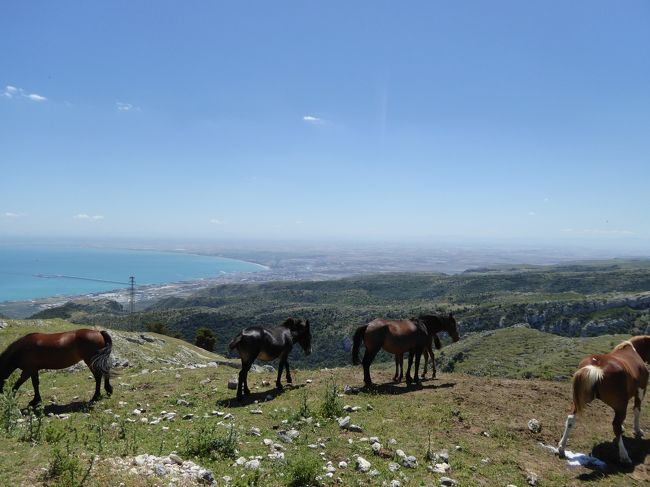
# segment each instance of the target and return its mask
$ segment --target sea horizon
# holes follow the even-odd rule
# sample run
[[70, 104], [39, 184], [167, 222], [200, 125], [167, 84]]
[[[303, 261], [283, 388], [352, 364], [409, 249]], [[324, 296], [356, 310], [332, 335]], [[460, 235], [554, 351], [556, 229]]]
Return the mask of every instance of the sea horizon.
[[108, 292], [130, 287], [129, 278], [134, 275], [136, 286], [161, 285], [218, 278], [228, 274], [257, 272], [268, 268], [262, 264], [229, 258], [198, 254], [189, 249], [176, 248], [169, 250], [82, 245], [34, 243], [23, 245], [11, 243], [0, 245], [0, 303], [28, 301], [50, 298], [80, 296]]

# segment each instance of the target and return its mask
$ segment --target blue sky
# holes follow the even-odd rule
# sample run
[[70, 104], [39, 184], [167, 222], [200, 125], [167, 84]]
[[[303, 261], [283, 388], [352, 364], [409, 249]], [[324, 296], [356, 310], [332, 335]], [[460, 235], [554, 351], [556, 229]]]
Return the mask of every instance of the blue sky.
[[0, 234], [16, 237], [302, 238], [401, 239], [515, 239], [532, 242], [649, 242], [650, 108], [650, 3], [646, 2], [442, 2], [185, 2], [139, 1], [85, 2], [4, 2], [0, 19], [0, 148]]

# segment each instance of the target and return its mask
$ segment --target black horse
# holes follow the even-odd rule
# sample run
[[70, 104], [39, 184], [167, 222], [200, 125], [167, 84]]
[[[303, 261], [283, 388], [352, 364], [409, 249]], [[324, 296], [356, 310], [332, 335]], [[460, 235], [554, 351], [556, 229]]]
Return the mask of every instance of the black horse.
[[276, 383], [277, 389], [282, 389], [281, 379], [282, 371], [286, 366], [286, 380], [288, 384], [292, 383], [288, 361], [288, 356], [295, 342], [301, 345], [306, 355], [311, 354], [311, 334], [309, 321], [304, 322], [299, 319], [289, 318], [283, 324], [271, 329], [257, 326], [245, 328], [235, 337], [229, 345], [230, 350], [236, 349], [242, 361], [242, 368], [238, 376], [237, 399], [241, 398], [242, 394], [249, 395], [250, 391], [247, 385], [247, 375], [256, 357], [264, 362], [280, 358]]

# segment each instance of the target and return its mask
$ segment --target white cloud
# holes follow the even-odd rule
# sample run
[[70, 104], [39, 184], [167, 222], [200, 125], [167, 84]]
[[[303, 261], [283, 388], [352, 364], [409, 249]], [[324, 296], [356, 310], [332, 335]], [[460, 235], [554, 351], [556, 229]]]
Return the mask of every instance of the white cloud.
[[6, 85], [2, 95], [8, 98], [12, 98], [19, 97], [28, 99], [32, 101], [38, 102], [42, 102], [47, 100], [47, 98], [41, 95], [34, 93], [26, 93], [24, 89], [10, 85]]
[[19, 216], [21, 215], [11, 212], [5, 212], [4, 215], [7, 218], [13, 219], [21, 217]]
[[27, 95], [23, 95], [25, 96], [29, 99], [33, 101], [39, 102], [46, 101], [47, 99], [47, 98], [37, 94], [31, 94]]
[[78, 214], [73, 216], [73, 218], [79, 220], [92, 221], [96, 221], [103, 220], [105, 216], [99, 215], [93, 215], [93, 216], [83, 213], [82, 214]]
[[315, 116], [310, 115], [306, 115], [304, 116], [303, 117], [303, 121], [304, 121], [311, 124], [322, 124], [323, 122], [324, 121], [320, 118]]
[[14, 98], [13, 97], [16, 93], [19, 90], [15, 87], [10, 85], [7, 85], [3, 93], [3, 96], [10, 98]]
[[222, 224], [222, 221], [213, 218], [213, 219], [210, 220], [210, 223], [213, 224], [217, 225]]
[[529, 211], [528, 214], [530, 216], [536, 216], [536, 212], [532, 211]]
[[116, 107], [118, 111], [124, 112], [135, 111], [140, 111], [140, 108], [130, 103], [128, 103], [117, 101], [116, 103]]

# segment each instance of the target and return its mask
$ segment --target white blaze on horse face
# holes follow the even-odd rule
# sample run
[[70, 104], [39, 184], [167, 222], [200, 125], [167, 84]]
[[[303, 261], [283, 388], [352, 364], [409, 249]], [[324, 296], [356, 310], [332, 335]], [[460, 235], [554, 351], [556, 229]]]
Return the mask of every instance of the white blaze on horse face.
[[558, 448], [560, 454], [564, 454], [564, 450], [569, 436], [572, 429], [575, 425], [576, 419], [575, 415], [568, 415], [566, 420], [564, 433], [559, 443]]

